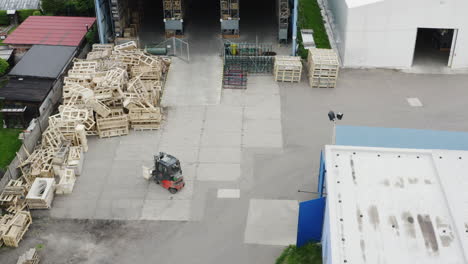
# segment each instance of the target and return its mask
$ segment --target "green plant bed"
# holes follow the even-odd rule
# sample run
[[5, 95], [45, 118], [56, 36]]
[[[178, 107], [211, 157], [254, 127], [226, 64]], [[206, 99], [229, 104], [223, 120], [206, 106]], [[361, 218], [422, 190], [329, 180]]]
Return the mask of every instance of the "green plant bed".
[[21, 133], [21, 129], [8, 129], [0, 128], [0, 168], [6, 168], [14, 158], [16, 153], [21, 146], [22, 142], [18, 139], [18, 135]]
[[299, 0], [298, 19], [298, 38], [299, 48], [298, 53], [302, 58], [306, 59], [308, 51], [303, 48], [302, 42], [302, 38], [300, 33], [300, 29], [312, 29], [315, 43], [318, 48], [329, 49], [331, 48], [327, 33], [324, 24], [323, 18], [321, 12], [320, 6], [318, 5], [317, 0]]
[[276, 264], [322, 264], [322, 249], [320, 244], [313, 243], [309, 243], [300, 248], [292, 245], [287, 247], [276, 261]]

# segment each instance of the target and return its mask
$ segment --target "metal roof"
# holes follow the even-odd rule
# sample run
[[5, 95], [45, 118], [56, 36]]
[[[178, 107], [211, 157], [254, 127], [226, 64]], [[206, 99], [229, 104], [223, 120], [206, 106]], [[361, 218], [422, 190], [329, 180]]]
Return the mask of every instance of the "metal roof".
[[47, 96], [53, 85], [55, 80], [48, 79], [30, 78], [11, 78], [5, 86], [0, 88], [0, 97], [4, 97], [8, 101], [40, 103], [44, 101]]
[[11, 49], [5, 46], [0, 46], [0, 58], [4, 59], [5, 60], [9, 61], [9, 60], [11, 57], [13, 53], [13, 49]]
[[34, 9], [39, 9], [40, 4], [40, 0], [0, 0], [0, 10], [15, 10]]
[[47, 45], [79, 46], [86, 34], [88, 29], [95, 23], [96, 19], [93, 17], [74, 17], [52, 16], [30, 16], [14, 31], [2, 42], [6, 44], [27, 45], [32, 45], [36, 44]]
[[38, 45], [34, 45], [22, 58], [8, 74], [12, 76], [25, 76], [47, 78], [56, 79], [73, 58], [76, 52], [77, 48], [68, 46], [56, 46]]
[[416, 263], [435, 264], [446, 263], [457, 264], [468, 263], [468, 178], [466, 174], [468, 170], [468, 151], [403, 149], [338, 146], [326, 146], [325, 150], [326, 156], [327, 218], [329, 225], [329, 232], [332, 263], [388, 263], [411, 264]]

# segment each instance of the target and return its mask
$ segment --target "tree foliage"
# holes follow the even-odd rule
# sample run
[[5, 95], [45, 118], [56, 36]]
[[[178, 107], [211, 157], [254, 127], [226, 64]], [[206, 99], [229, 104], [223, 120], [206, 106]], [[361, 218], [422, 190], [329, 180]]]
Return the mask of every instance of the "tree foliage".
[[95, 16], [94, 4], [94, 0], [42, 0], [42, 7], [46, 15], [52, 15], [73, 16]]
[[10, 66], [8, 62], [4, 59], [0, 58], [0, 76], [2, 76], [7, 73], [8, 70]]

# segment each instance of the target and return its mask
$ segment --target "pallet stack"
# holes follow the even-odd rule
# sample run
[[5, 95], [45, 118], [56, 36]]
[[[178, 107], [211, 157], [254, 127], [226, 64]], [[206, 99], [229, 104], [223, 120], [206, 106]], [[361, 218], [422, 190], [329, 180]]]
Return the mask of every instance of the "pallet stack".
[[331, 49], [320, 49], [314, 48], [309, 50], [308, 61], [309, 75], [309, 83], [312, 88], [332, 88], [336, 87], [337, 80], [339, 71], [339, 62], [337, 54]]
[[123, 36], [124, 30], [124, 29], [127, 25], [129, 20], [128, 7], [128, 1], [124, 0], [112, 0], [110, 1], [111, 7], [112, 19], [114, 24], [114, 28], [116, 36], [119, 37]]
[[22, 210], [17, 212], [14, 214], [7, 214], [0, 217], [0, 246], [2, 243], [6, 246], [13, 247], [18, 247], [21, 240], [32, 222], [31, 214], [27, 211]]
[[163, 0], [164, 19], [171, 20], [178, 20], [183, 19], [183, 4], [181, 0]]
[[38, 264], [40, 260], [37, 250], [34, 247], [27, 251], [27, 252], [20, 256], [17, 262], [17, 264]]
[[0, 242], [4, 242], [8, 246], [16, 247], [31, 223], [31, 217], [28, 209], [47, 209], [51, 207], [55, 192], [59, 194], [68, 194], [72, 192], [78, 176], [82, 173], [84, 154], [88, 149], [87, 136], [109, 137], [127, 135], [131, 127], [136, 130], [159, 129], [162, 119], [162, 111], [160, 101], [166, 76], [170, 65], [169, 59], [151, 55], [137, 48], [137, 43], [132, 41], [115, 46], [110, 44], [95, 44], [85, 60], [75, 59], [72, 67], [64, 79], [63, 94], [63, 105], [59, 106], [58, 113], [49, 117], [49, 125], [42, 135], [41, 141], [30, 154], [25, 148], [26, 158], [18, 156], [20, 163], [18, 167], [22, 175], [19, 180], [10, 181], [0, 195], [0, 205], [8, 212], [0, 218]]
[[275, 59], [274, 71], [274, 75], [275, 81], [280, 82], [291, 82], [298, 83], [301, 81], [302, 71], [302, 63], [300, 57], [288, 56], [276, 56]]
[[278, 37], [280, 42], [283, 41], [287, 41], [288, 39], [289, 19], [290, 14], [289, 1], [287, 0], [278, 0], [278, 13], [279, 11], [278, 18]]
[[11, 206], [15, 206], [21, 203], [27, 193], [29, 188], [26, 184], [22, 179], [18, 179], [20, 180], [10, 180], [7, 185], [2, 192], [0, 196], [0, 205], [5, 208], [7, 208]]

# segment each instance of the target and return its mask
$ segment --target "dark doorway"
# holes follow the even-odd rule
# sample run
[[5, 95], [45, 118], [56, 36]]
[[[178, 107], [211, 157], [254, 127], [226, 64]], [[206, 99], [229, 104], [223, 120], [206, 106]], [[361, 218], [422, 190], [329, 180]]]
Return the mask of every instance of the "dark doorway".
[[128, 0], [128, 3], [134, 5], [142, 16], [141, 19], [141, 25], [139, 35], [140, 39], [141, 47], [145, 47], [145, 45], [153, 45], [161, 42], [165, 40], [165, 28], [163, 18], [163, 0], [148, 0], [142, 1], [140, 6], [138, 6], [138, 1]]
[[452, 44], [454, 37], [454, 29], [447, 29], [425, 28], [418, 28], [414, 55], [413, 66], [435, 66], [439, 67], [441, 66], [445, 67], [449, 65], [449, 59], [452, 53], [451, 52]]

